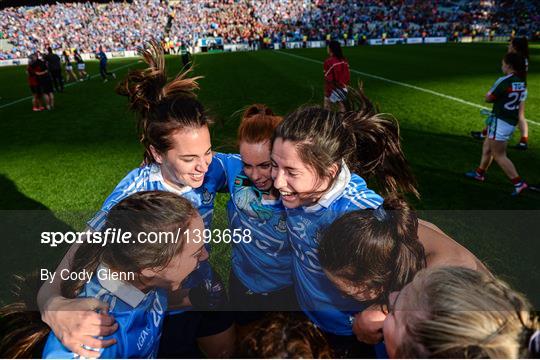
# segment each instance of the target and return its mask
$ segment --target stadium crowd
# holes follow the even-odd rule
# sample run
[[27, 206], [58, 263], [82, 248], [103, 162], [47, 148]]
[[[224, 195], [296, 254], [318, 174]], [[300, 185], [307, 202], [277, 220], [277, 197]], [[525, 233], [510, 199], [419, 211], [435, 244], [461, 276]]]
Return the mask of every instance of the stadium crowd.
[[316, 40], [341, 39], [392, 38], [430, 36], [445, 36], [455, 39], [464, 35], [479, 36], [517, 35], [540, 36], [540, 7], [537, 2], [526, 0], [513, 1], [493, 0], [427, 2], [418, 0], [371, 0], [360, 2], [345, 0], [330, 1], [314, 0], [295, 1], [249, 0], [243, 1], [223, 0], [179, 1], [171, 2], [155, 0], [135, 0], [131, 2], [112, 2], [107, 4], [87, 3], [61, 3], [31, 7], [6, 8], [0, 11], [0, 40], [4, 39], [14, 47], [0, 46], [0, 59], [19, 58], [50, 45], [53, 49], [66, 48], [78, 48], [83, 52], [95, 52], [99, 45], [110, 51], [134, 50], [146, 40], [153, 39], [165, 40], [173, 47], [178, 47], [182, 43], [192, 45], [196, 39], [208, 36], [221, 37], [225, 44], [243, 43], [258, 44], [264, 41], [271, 42]]

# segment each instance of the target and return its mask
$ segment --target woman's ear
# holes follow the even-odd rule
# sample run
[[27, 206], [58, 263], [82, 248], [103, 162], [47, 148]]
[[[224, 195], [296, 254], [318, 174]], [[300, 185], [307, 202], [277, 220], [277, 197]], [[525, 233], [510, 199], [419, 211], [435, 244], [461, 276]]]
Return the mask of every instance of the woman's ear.
[[335, 163], [330, 166], [329, 170], [331, 177], [332, 178], [333, 178], [337, 177], [340, 166], [336, 163]]
[[144, 277], [148, 279], [154, 278], [157, 274], [158, 273], [154, 270], [156, 269], [149, 268], [145, 268], [140, 271], [140, 274]]
[[161, 165], [163, 161], [163, 158], [161, 154], [157, 151], [153, 145], [150, 145], [149, 147], [150, 153], [151, 151], [152, 156], [157, 163]]

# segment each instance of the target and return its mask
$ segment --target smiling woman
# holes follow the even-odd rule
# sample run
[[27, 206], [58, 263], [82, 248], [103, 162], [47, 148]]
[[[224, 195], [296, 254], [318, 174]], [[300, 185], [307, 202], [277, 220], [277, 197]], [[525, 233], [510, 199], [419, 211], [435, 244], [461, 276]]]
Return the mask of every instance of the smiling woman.
[[324, 272], [319, 261], [318, 246], [322, 231], [341, 215], [355, 210], [376, 208], [383, 202], [383, 198], [368, 188], [365, 180], [374, 177], [383, 193], [407, 191], [417, 194], [415, 182], [401, 148], [397, 121], [391, 117], [378, 114], [372, 104], [361, 91], [350, 90], [352, 102], [347, 104], [347, 111], [343, 113], [332, 112], [317, 106], [302, 107], [287, 115], [277, 128], [273, 139], [272, 154], [272, 175], [275, 187], [280, 193], [287, 216], [287, 227], [293, 255], [293, 276], [297, 298], [300, 306], [313, 322], [327, 334], [338, 357], [374, 357], [372, 349], [360, 344], [353, 335], [351, 317], [364, 308], [364, 304], [350, 298], [343, 297]]
[[[144, 69], [132, 70], [116, 89], [118, 93], [128, 97], [130, 108], [137, 114], [141, 142], [145, 149], [143, 166], [133, 170], [120, 181], [88, 224], [92, 230], [100, 231], [106, 222], [111, 209], [126, 197], [137, 192], [153, 190], [167, 191], [188, 199], [199, 212], [206, 228], [211, 229], [215, 193], [225, 186], [225, 173], [223, 168], [224, 154], [212, 155], [209, 128], [211, 121], [194, 93], [198, 87], [197, 78], [190, 78], [184, 72], [168, 82], [163, 51], [159, 44], [153, 42], [140, 52], [148, 66]], [[225, 312], [201, 312], [180, 310], [168, 317], [161, 342], [160, 357], [197, 357], [200, 349], [209, 357], [221, 357], [232, 352], [234, 341], [231, 315]], [[92, 337], [108, 335], [115, 331], [113, 319], [102, 314], [101, 319], [92, 319], [93, 309], [82, 303], [82, 299], [73, 300], [60, 297], [60, 283], [45, 284], [40, 291], [38, 299], [45, 320], [65, 346], [81, 356], [94, 357], [99, 354], [80, 345], [99, 340], [99, 347], [108, 347], [110, 343]], [[176, 296], [185, 308], [193, 306], [205, 309], [209, 307], [204, 285], [209, 282], [221, 291], [212, 294], [212, 306], [219, 306], [226, 301], [225, 291], [207, 261], [203, 261], [182, 285], [181, 293]], [[75, 308], [85, 315], [86, 320], [75, 324], [72, 316], [60, 316], [65, 311], [71, 311]], [[69, 269], [75, 245], [59, 265], [59, 269]], [[97, 322], [105, 326], [100, 330], [78, 331]], [[189, 328], [189, 337], [185, 333], [185, 326]]]

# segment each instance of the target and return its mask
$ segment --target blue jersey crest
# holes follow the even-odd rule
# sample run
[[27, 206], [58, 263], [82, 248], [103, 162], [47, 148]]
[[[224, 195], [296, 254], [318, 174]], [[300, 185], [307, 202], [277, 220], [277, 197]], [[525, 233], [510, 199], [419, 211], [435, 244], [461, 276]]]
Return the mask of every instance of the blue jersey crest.
[[[343, 295], [326, 276], [320, 264], [318, 257], [318, 244], [323, 232], [332, 222], [345, 213], [356, 210], [370, 208], [376, 208], [384, 201], [381, 197], [367, 188], [365, 181], [357, 175], [349, 172], [348, 168], [344, 165], [332, 188], [315, 205], [293, 209], [286, 209], [287, 217], [287, 226], [293, 251], [293, 268], [295, 280], [295, 288], [299, 304], [313, 322], [325, 331], [340, 335], [352, 335], [352, 328], [350, 320], [350, 315], [363, 310], [363, 304]], [[343, 249], [345, 255], [348, 249]]]
[[[195, 189], [188, 187], [181, 191], [171, 187], [164, 181], [159, 165], [155, 164], [150, 164], [133, 170], [121, 181], [107, 198], [101, 208], [91, 220], [87, 223], [90, 228], [97, 231], [103, 228], [108, 213], [112, 207], [128, 196], [137, 192], [148, 191], [169, 191], [177, 194], [189, 200], [192, 204], [199, 212], [204, 222], [205, 227], [211, 230], [215, 195], [218, 191], [225, 188], [226, 184], [226, 174], [224, 168], [224, 164], [225, 154], [215, 153], [213, 159], [205, 176], [203, 184], [201, 187]], [[200, 264], [198, 269], [191, 273], [184, 283], [184, 288], [190, 288], [198, 285], [205, 279], [211, 278], [212, 274], [211, 268], [207, 260]], [[205, 247], [210, 251], [210, 243]]]
[[226, 205], [231, 233], [240, 229], [243, 235], [245, 230], [250, 233], [251, 241], [247, 242], [247, 238], [243, 236], [243, 241], [233, 245], [232, 258], [232, 269], [237, 277], [247, 288], [256, 293], [264, 293], [276, 291], [292, 285], [291, 251], [286, 230], [285, 212], [280, 200], [264, 200], [262, 192], [257, 189], [243, 172], [243, 164], [239, 155], [227, 155], [224, 165], [227, 173], [227, 183], [231, 198]]

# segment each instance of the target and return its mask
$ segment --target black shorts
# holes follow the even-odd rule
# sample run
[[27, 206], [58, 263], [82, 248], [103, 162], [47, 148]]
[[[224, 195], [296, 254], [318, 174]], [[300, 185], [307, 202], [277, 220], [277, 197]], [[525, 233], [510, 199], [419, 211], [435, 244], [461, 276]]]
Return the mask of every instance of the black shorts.
[[234, 321], [239, 325], [243, 326], [263, 318], [271, 312], [294, 312], [299, 311], [299, 308], [293, 286], [288, 287], [277, 291], [265, 294], [258, 294], [253, 292], [242, 284], [231, 269], [229, 280], [229, 296], [230, 308], [234, 317]]
[[40, 86], [38, 85], [34, 86], [30, 86], [30, 91], [31, 89], [32, 94], [36, 95], [40, 95], [42, 94], [42, 90]]
[[48, 75], [37, 78], [43, 93], [47, 94], [53, 92], [53, 88], [51, 79]]
[[158, 358], [199, 358], [204, 357], [197, 344], [197, 339], [218, 334], [230, 328], [233, 324], [233, 318], [231, 313], [227, 311], [186, 311], [179, 314], [169, 315], [165, 317], [161, 339], [158, 354]]

